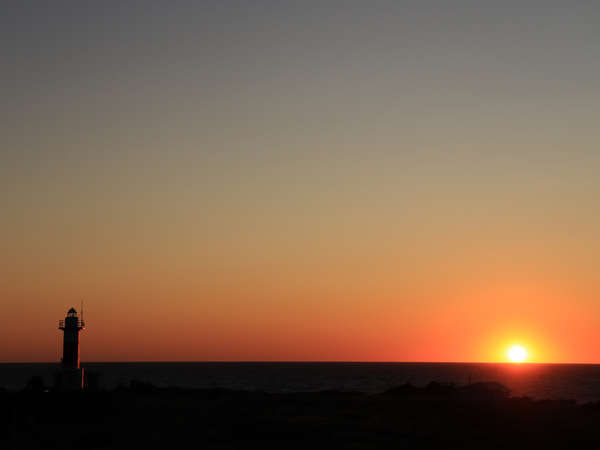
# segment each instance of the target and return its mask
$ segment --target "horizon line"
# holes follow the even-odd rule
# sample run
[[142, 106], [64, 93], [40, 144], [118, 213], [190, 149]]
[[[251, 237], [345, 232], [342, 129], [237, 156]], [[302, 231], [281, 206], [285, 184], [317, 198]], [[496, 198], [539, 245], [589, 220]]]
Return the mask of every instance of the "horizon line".
[[[102, 360], [95, 361], [82, 361], [81, 365], [88, 364], [150, 364], [154, 363], [159, 364], [189, 364], [193, 363], [200, 364], [303, 364], [502, 364], [518, 366], [529, 365], [600, 365], [600, 362], [543, 362], [539, 361], [523, 362], [499, 361], [378, 361], [344, 360], [120, 360], [116, 361]], [[60, 365], [61, 361], [0, 361], [0, 364], [55, 364]]]

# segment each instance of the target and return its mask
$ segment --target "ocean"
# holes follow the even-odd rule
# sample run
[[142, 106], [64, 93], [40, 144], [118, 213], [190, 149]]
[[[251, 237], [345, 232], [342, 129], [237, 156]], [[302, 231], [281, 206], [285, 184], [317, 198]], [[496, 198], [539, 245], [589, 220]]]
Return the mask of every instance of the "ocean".
[[[98, 374], [100, 386], [107, 389], [128, 385], [131, 380], [138, 380], [150, 383], [158, 387], [209, 388], [221, 388], [275, 392], [301, 392], [330, 390], [382, 392], [392, 387], [407, 383], [422, 387], [431, 382], [448, 383], [459, 385], [483, 381], [497, 381], [509, 388], [512, 396], [527, 396], [537, 399], [571, 399], [581, 402], [600, 401], [600, 365], [578, 364], [440, 363], [341, 363], [317, 362], [313, 363], [231, 362], [185, 362], [177, 363], [134, 362], [130, 363], [81, 363], [86, 371]], [[0, 367], [0, 386], [11, 390], [22, 389], [32, 376], [41, 376], [47, 385], [52, 385], [53, 375], [60, 367], [55, 363], [2, 363]]]

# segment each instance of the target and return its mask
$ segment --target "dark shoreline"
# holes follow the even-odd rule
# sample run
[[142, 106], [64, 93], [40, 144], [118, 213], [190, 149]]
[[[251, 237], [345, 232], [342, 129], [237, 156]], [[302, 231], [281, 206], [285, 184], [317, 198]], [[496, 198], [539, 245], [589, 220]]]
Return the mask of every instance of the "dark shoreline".
[[272, 393], [218, 389], [159, 388], [144, 382], [132, 381], [129, 388], [63, 393], [45, 389], [43, 385], [34, 382], [21, 392], [1, 391], [0, 448], [78, 449], [173, 448], [194, 447], [208, 449], [254, 448], [259, 449], [342, 448], [365, 449], [396, 448], [593, 448], [600, 446], [600, 402], [583, 404], [570, 400], [535, 400], [525, 397], [510, 397], [507, 388], [497, 383], [476, 383], [462, 387], [432, 383], [422, 389], [405, 384], [379, 394], [332, 391], [289, 393]]
[[[270, 363], [225, 363], [221, 362], [179, 363], [87, 363], [81, 364], [87, 375], [97, 374], [99, 387], [109, 390], [129, 385], [130, 380], [141, 380], [162, 387], [177, 386], [190, 389], [202, 389], [223, 388], [235, 390], [257, 390], [274, 393], [297, 392], [311, 392], [327, 390], [359, 391], [367, 393], [380, 393], [392, 387], [408, 383], [418, 386], [426, 386], [429, 382], [452, 383], [459, 385], [476, 382], [498, 381], [511, 389], [513, 396], [528, 396], [535, 399], [574, 399], [578, 402], [600, 401], [600, 365], [493, 364], [429, 363]], [[40, 376], [46, 385], [53, 385], [56, 375], [61, 370], [58, 363], [33, 363], [29, 364], [0, 364], [0, 385], [13, 390], [21, 390], [32, 376]]]

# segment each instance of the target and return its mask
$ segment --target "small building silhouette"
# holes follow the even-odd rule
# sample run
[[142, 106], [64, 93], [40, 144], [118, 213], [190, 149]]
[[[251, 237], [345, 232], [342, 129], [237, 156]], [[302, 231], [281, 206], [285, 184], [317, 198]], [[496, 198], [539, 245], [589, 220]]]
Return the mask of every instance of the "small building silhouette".
[[59, 389], [64, 390], [79, 390], [83, 389], [84, 383], [84, 372], [80, 365], [79, 338], [79, 334], [85, 327], [85, 323], [73, 307], [68, 312], [64, 320], [59, 320], [59, 329], [63, 331], [64, 335], [63, 340], [63, 356], [61, 361], [62, 369], [60, 376]]

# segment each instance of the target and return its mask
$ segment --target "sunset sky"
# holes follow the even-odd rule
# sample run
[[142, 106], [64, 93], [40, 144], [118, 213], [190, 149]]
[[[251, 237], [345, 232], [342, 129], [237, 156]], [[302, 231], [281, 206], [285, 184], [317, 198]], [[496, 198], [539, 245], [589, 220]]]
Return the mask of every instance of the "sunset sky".
[[58, 361], [62, 349], [57, 321], [84, 299], [87, 327], [82, 336], [82, 361], [250, 361], [503, 361], [511, 344], [526, 346], [532, 362], [600, 362], [600, 138], [600, 4], [588, 1], [320, 1], [13, 1], [4, 1], [0, 18], [0, 137], [0, 302], [0, 361]]

